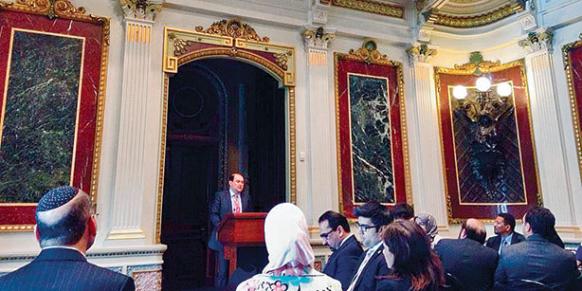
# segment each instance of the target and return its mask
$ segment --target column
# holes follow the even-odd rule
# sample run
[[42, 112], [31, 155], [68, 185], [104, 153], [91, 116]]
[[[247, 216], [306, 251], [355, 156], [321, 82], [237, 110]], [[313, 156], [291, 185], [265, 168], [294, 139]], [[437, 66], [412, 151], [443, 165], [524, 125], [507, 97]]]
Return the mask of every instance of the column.
[[563, 137], [563, 126], [560, 121], [560, 115], [555, 87], [551, 54], [552, 33], [544, 29], [529, 33], [527, 38], [523, 39], [518, 44], [528, 52], [525, 58], [532, 120], [534, 132], [539, 179], [543, 196], [543, 204], [553, 212], [556, 217], [556, 225], [571, 226], [575, 220], [574, 202], [570, 185], [566, 162], [565, 147]]
[[146, 17], [134, 19], [135, 13], [125, 17], [125, 37], [123, 79], [120, 112], [120, 122], [114, 192], [112, 202], [110, 206], [111, 216], [110, 224], [111, 228], [106, 239], [141, 239], [145, 237], [141, 222], [143, 207], [144, 185], [144, 153], [146, 129], [146, 110], [148, 94], [147, 90], [150, 67], [151, 31], [154, 22]]
[[428, 63], [430, 57], [436, 55], [436, 49], [429, 48], [428, 44], [417, 44], [407, 50], [410, 62], [409, 77], [412, 94], [407, 95], [407, 114], [409, 138], [409, 144], [414, 208], [417, 213], [423, 212], [432, 214], [436, 219], [440, 227], [448, 225], [444, 188], [441, 144], [438, 123], [438, 111], [434, 83], [434, 67]]
[[328, 43], [335, 38], [335, 33], [325, 31], [321, 26], [319, 28], [308, 28], [303, 34], [305, 43], [307, 70], [306, 78], [307, 84], [307, 100], [308, 160], [309, 182], [308, 187], [309, 191], [307, 215], [310, 219], [309, 224], [317, 224], [317, 219], [325, 210], [334, 209], [332, 202], [337, 196], [337, 172], [334, 164], [335, 156], [335, 132], [334, 128], [335, 120], [333, 113], [334, 103], [333, 92], [330, 92], [330, 79], [333, 75], [329, 75], [328, 52]]

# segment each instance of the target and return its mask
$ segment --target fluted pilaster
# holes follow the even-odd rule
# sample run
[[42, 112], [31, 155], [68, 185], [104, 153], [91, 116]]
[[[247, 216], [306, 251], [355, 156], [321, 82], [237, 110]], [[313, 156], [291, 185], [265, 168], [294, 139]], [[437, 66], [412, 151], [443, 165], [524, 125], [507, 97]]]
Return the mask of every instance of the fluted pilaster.
[[122, 94], [120, 112], [120, 123], [115, 183], [113, 202], [110, 208], [112, 212], [111, 219], [111, 229], [107, 239], [128, 239], [145, 238], [141, 220], [143, 208], [144, 182], [144, 157], [148, 87], [151, 45], [150, 40], [153, 21], [141, 19], [126, 18], [125, 23], [126, 34], [125, 41]]

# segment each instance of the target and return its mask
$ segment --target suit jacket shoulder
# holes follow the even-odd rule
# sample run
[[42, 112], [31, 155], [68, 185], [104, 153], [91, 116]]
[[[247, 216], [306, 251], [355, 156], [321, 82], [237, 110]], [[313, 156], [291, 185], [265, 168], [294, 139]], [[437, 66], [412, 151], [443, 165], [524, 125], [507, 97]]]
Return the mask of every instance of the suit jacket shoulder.
[[29, 264], [15, 271], [0, 278], [0, 290], [6, 291], [13, 290], [85, 290], [89, 291], [108, 290], [114, 291], [121, 290], [134, 290], [135, 288], [133, 279], [122, 274], [95, 265], [90, 263], [79, 253], [74, 250], [64, 249], [50, 249], [43, 250], [39, 256]]
[[[355, 286], [354, 290], [363, 291], [376, 290], [377, 283], [380, 279], [379, 277], [388, 275], [389, 271], [384, 257], [382, 253], [383, 251], [383, 245], [377, 250], [376, 250], [362, 271]], [[367, 253], [364, 252], [361, 257], [359, 262], [356, 268], [356, 273]]]
[[323, 271], [327, 275], [339, 281], [344, 289], [347, 289], [356, 270], [359, 265], [358, 261], [363, 251], [361, 245], [354, 236], [350, 236], [330, 257]]

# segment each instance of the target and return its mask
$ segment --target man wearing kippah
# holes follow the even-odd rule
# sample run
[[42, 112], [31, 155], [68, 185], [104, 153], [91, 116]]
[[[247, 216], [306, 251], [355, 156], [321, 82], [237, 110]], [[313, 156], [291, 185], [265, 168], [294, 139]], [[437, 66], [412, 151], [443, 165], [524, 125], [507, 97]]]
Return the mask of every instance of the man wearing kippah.
[[91, 202], [88, 194], [79, 189], [68, 186], [63, 186], [51, 190], [44, 195], [39, 202], [36, 211], [36, 223], [35, 233], [42, 250], [38, 257], [29, 264], [7, 275], [0, 277], [0, 290], [6, 291], [13, 290], [81, 290], [93, 291], [102, 290], [134, 290], [135, 286], [132, 278], [92, 264], [88, 262], [85, 256], [86, 251], [92, 246], [96, 235], [96, 221], [91, 212]]

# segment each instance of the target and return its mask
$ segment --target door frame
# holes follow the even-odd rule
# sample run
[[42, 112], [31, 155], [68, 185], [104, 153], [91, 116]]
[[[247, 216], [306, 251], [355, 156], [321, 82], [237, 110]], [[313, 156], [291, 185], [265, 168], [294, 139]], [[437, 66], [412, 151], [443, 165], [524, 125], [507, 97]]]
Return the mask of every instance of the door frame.
[[161, 126], [160, 150], [156, 210], [155, 238], [158, 244], [161, 240], [161, 228], [166, 148], [167, 122], [169, 86], [169, 78], [178, 72], [179, 67], [194, 61], [210, 58], [225, 58], [244, 62], [256, 66], [273, 76], [285, 89], [286, 141], [286, 170], [287, 174], [286, 193], [286, 200], [292, 203], [296, 203], [296, 116], [295, 93], [295, 48], [271, 43], [268, 37], [260, 37], [251, 26], [236, 19], [229, 20], [219, 20], [206, 29], [198, 25], [194, 31], [168, 27], [164, 27], [163, 66], [163, 94]]

